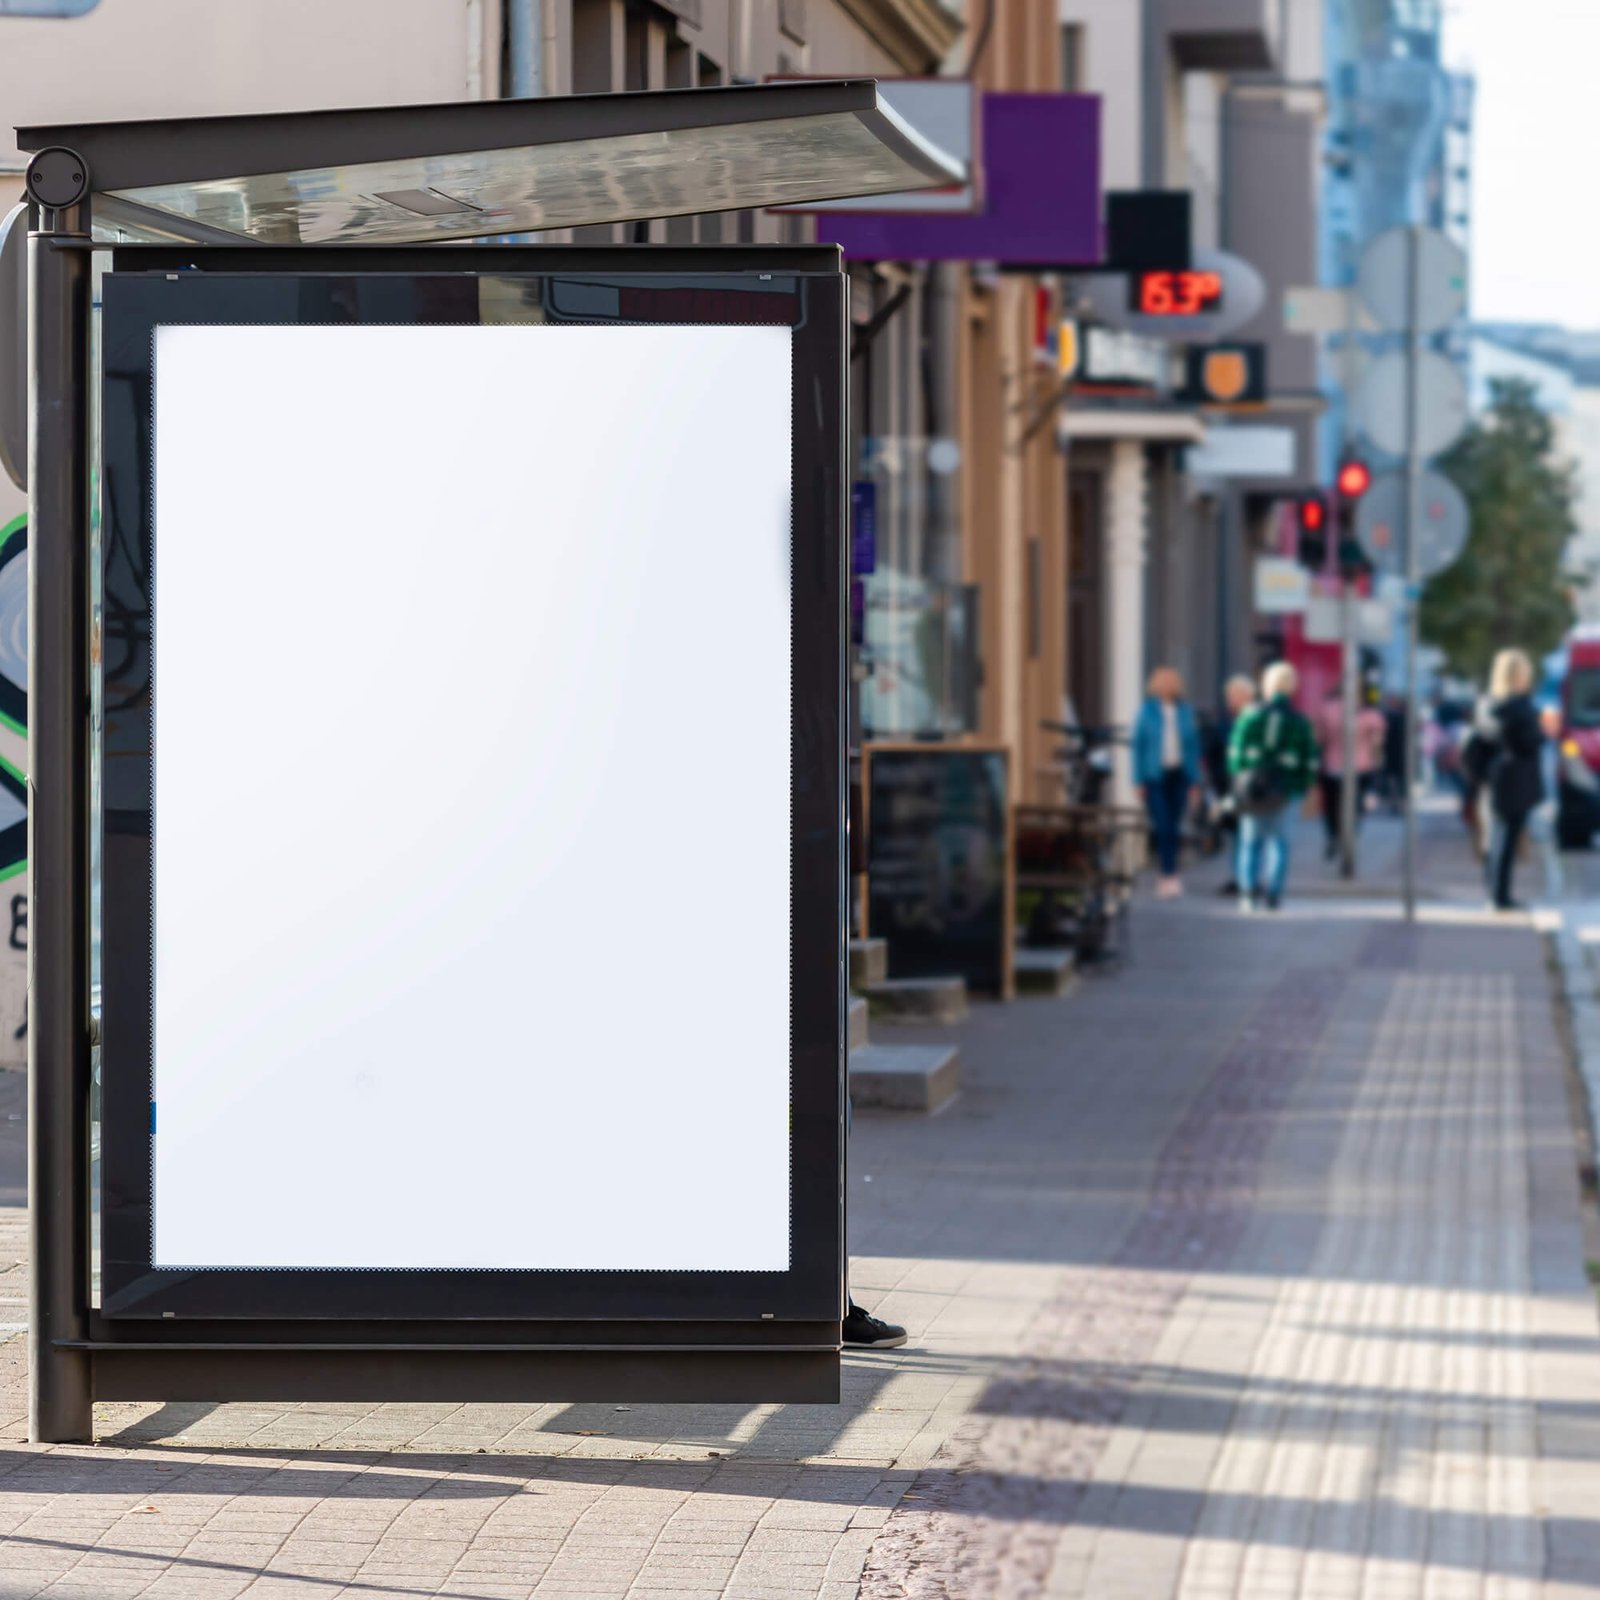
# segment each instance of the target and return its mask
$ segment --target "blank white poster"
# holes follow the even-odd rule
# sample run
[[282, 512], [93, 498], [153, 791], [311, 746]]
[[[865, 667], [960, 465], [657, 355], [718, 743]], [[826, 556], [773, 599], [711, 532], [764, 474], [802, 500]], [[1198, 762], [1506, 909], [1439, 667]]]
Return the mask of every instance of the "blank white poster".
[[154, 1258], [160, 1267], [786, 1270], [789, 1260], [790, 331], [765, 327], [183, 327], [158, 328], [155, 353]]

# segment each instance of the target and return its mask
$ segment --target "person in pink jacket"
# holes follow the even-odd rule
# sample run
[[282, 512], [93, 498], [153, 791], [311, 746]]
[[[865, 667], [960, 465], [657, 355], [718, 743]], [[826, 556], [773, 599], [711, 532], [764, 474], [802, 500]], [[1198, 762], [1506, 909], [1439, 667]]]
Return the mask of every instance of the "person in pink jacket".
[[[1325, 855], [1330, 861], [1337, 856], [1340, 842], [1344, 753], [1342, 691], [1337, 687], [1330, 689], [1317, 714], [1315, 727], [1322, 754], [1319, 778], [1325, 835]], [[1355, 744], [1357, 782], [1356, 825], [1359, 829], [1368, 789], [1382, 765], [1386, 724], [1381, 711], [1366, 698], [1357, 709]]]

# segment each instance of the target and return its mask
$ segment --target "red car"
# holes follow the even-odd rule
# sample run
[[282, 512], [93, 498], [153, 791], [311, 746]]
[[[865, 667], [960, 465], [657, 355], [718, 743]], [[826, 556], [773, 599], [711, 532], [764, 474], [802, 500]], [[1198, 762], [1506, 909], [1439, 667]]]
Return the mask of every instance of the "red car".
[[1568, 667], [1562, 691], [1561, 728], [1557, 766], [1557, 839], [1562, 848], [1586, 848], [1600, 825], [1600, 628], [1588, 627], [1575, 630], [1568, 641]]

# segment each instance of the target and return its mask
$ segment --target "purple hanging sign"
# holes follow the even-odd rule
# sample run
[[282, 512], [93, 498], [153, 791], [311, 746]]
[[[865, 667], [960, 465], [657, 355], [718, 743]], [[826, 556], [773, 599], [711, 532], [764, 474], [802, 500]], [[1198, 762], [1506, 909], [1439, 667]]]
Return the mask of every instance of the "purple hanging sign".
[[850, 259], [926, 261], [995, 261], [1008, 266], [1091, 266], [1103, 260], [1100, 97], [1080, 94], [985, 94], [982, 103], [982, 154], [985, 209], [972, 215], [853, 214], [817, 216], [818, 242], [839, 244]]

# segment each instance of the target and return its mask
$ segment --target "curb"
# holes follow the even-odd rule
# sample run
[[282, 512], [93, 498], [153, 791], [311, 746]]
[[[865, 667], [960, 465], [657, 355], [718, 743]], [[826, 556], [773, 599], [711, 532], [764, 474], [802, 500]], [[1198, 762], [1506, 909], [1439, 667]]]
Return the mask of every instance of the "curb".
[[1552, 934], [1562, 976], [1564, 995], [1568, 1007], [1578, 1067], [1588, 1093], [1591, 1135], [1600, 1134], [1595, 1108], [1600, 1105], [1600, 1000], [1596, 997], [1593, 971], [1582, 943], [1570, 926], [1563, 922]]
[[1559, 905], [1566, 883], [1560, 859], [1547, 832], [1542, 829], [1537, 837], [1545, 874], [1547, 899], [1557, 903], [1547, 909], [1549, 921], [1541, 914], [1535, 921], [1544, 925], [1561, 974], [1562, 997], [1566, 1003], [1577, 1069], [1584, 1086], [1590, 1147], [1600, 1153], [1600, 996], [1597, 992], [1596, 974], [1584, 944]]

